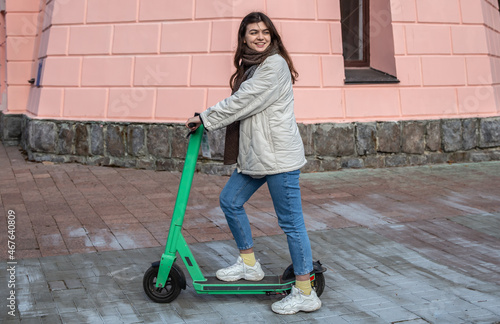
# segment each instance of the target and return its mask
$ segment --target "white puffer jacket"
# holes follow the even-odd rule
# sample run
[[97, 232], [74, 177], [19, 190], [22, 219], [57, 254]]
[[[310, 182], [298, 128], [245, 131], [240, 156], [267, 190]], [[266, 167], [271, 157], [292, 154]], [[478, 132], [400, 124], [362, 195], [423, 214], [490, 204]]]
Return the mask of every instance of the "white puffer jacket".
[[240, 120], [239, 153], [237, 163], [238, 172], [254, 176], [268, 175], [298, 170], [306, 164], [303, 144], [294, 115], [294, 101], [291, 76], [287, 63], [278, 53], [267, 58], [256, 70], [253, 77], [243, 82], [237, 92], [201, 113], [201, 118], [207, 131], [219, 129], [227, 126], [235, 121]]

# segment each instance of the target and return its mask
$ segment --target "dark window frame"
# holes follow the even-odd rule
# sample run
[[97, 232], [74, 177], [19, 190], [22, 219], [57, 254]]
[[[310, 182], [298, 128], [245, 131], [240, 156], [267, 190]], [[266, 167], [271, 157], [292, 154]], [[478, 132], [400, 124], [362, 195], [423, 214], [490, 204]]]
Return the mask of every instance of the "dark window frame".
[[[369, 11], [370, 1], [368, 0], [363, 0], [362, 16], [363, 18], [362, 26], [363, 30], [362, 29], [363, 39], [363, 60], [346, 60], [344, 56], [344, 67], [370, 67], [370, 9]], [[354, 0], [341, 0], [340, 3], [341, 7], [344, 1], [350, 2]], [[343, 38], [342, 43], [344, 44], [345, 40]], [[341, 25], [343, 20], [341, 17]], [[341, 10], [342, 13], [342, 7]], [[344, 32], [341, 33], [344, 34]]]

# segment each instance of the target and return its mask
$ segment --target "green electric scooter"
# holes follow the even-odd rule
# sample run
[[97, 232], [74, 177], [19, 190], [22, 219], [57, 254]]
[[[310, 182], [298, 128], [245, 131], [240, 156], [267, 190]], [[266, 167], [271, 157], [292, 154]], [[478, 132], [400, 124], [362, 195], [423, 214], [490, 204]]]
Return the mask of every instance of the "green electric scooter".
[[[181, 232], [190, 191], [195, 170], [204, 129], [202, 124], [196, 131], [190, 133], [191, 137], [189, 141], [185, 162], [182, 173], [165, 249], [160, 261], [154, 262], [144, 275], [143, 280], [143, 287], [146, 294], [152, 301], [159, 303], [168, 303], [176, 299], [182, 290], [186, 288], [186, 278], [180, 267], [175, 264], [178, 253], [185, 265], [193, 281], [193, 286], [196, 292], [202, 294], [264, 294], [268, 295], [279, 294], [288, 294], [295, 282], [295, 276], [293, 270], [293, 265], [288, 266], [282, 275], [266, 276], [260, 281], [251, 281], [241, 280], [233, 282], [226, 282], [218, 280], [215, 276], [204, 276]], [[319, 261], [315, 261], [313, 270], [310, 275], [312, 285], [319, 297], [325, 288], [325, 280], [323, 274], [326, 270]]]

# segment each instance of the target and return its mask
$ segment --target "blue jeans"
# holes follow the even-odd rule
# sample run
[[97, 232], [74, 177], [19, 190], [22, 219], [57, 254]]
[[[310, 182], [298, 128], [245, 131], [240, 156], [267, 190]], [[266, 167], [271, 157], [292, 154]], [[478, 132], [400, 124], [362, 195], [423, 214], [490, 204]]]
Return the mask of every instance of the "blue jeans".
[[245, 250], [253, 247], [253, 240], [249, 220], [243, 206], [262, 185], [267, 182], [273, 203], [278, 219], [278, 223], [286, 235], [295, 275], [304, 275], [310, 273], [313, 269], [313, 265], [311, 248], [303, 217], [299, 181], [300, 170], [266, 176], [258, 179], [239, 173], [235, 170], [222, 191], [220, 197], [220, 204], [237, 245], [240, 250]]

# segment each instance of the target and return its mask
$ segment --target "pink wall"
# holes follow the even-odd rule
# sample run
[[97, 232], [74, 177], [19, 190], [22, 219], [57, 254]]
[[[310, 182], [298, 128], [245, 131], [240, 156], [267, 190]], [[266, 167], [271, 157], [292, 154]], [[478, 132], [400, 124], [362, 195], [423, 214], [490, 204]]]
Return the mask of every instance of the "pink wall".
[[6, 67], [7, 63], [6, 58], [6, 38], [5, 31], [6, 33], [5, 24], [5, 16], [2, 12], [0, 15], [0, 110], [5, 110], [7, 107], [7, 78], [6, 71], [7, 71]]
[[[55, 0], [7, 0], [7, 27], [8, 113], [23, 113], [32, 117], [79, 120], [154, 121], [180, 122], [229, 95], [228, 80], [232, 70], [232, 53], [235, 47], [236, 31], [242, 17], [250, 11], [257, 10], [266, 12], [276, 24], [300, 74], [295, 87], [296, 113], [299, 123], [449, 118], [500, 115], [500, 17], [497, 0], [386, 0], [377, 2], [376, 15], [372, 17], [372, 30], [380, 30], [374, 43], [372, 60], [375, 67], [395, 74], [401, 82], [395, 85], [344, 85], [339, 0]], [[29, 85], [26, 80], [36, 76], [38, 59], [43, 59], [43, 72], [39, 88]]]
[[383, 71], [391, 75], [396, 76], [397, 74], [395, 62], [394, 38], [392, 29], [391, 8], [390, 0], [370, 1], [370, 45], [370, 66], [378, 70]]
[[5, 38], [2, 38], [5, 42], [6, 73], [7, 85], [6, 93], [7, 99], [2, 104], [6, 104], [9, 113], [25, 113], [27, 108], [29, 95], [32, 88], [28, 82], [34, 76], [33, 71], [36, 56], [35, 52], [36, 36], [38, 31], [40, 7], [43, 1], [31, 0], [11, 0], [6, 2], [5, 20], [6, 24]]

